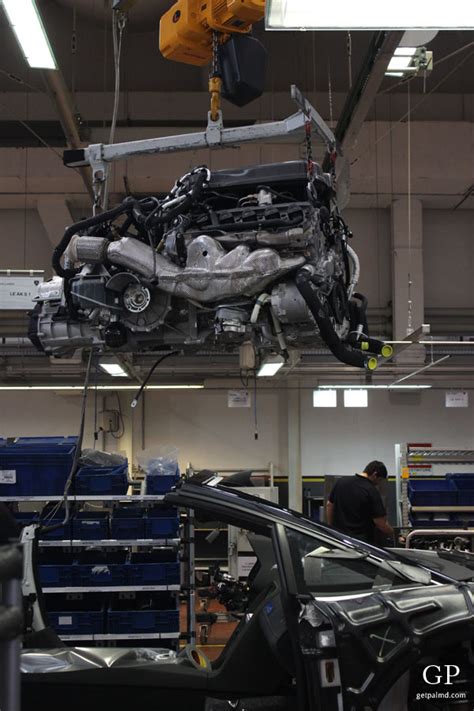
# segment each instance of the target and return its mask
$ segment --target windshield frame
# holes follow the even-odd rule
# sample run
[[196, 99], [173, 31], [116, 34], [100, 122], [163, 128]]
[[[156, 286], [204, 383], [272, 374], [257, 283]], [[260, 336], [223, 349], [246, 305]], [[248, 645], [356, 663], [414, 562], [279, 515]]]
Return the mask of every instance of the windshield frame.
[[[301, 514], [262, 498], [223, 485], [211, 486], [200, 483], [193, 483], [192, 479], [180, 483], [166, 496], [164, 501], [172, 505], [199, 509], [216, 515], [217, 519], [226, 520], [230, 525], [244, 526], [247, 521], [255, 531], [258, 527], [265, 529], [273, 525], [280, 525], [326, 542], [331, 546], [363, 553], [375, 561], [398, 561], [406, 563], [406, 558], [396, 555], [396, 549], [382, 549], [339, 532], [326, 525], [312, 521]], [[454, 583], [452, 578], [417, 562], [412, 562], [414, 567], [429, 571], [432, 576], [432, 583]], [[414, 583], [407, 580], [407, 587], [413, 587]]]

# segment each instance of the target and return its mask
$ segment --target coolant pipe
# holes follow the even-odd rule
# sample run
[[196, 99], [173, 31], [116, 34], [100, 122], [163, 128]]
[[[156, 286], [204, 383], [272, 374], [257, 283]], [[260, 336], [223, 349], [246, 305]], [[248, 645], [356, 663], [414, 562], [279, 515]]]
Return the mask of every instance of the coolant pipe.
[[390, 358], [393, 354], [393, 347], [389, 344], [387, 344], [380, 340], [365, 336], [364, 334], [352, 334], [349, 338], [349, 342], [352, 347], [360, 349], [361, 351], [365, 351], [372, 354], [380, 355], [385, 358]]
[[312, 276], [312, 272], [307, 268], [301, 268], [296, 275], [296, 285], [300, 293], [304, 299], [319, 329], [321, 336], [335, 357], [342, 362], [352, 366], [369, 370], [375, 370], [378, 364], [377, 358], [367, 356], [360, 351], [353, 350], [345, 345], [338, 336], [311, 280]]
[[288, 358], [288, 350], [286, 342], [282, 328], [279, 320], [272, 307], [270, 307], [270, 312], [272, 319], [275, 331], [277, 337], [281, 352], [286, 361]]
[[353, 265], [353, 273], [349, 284], [347, 296], [349, 301], [352, 297], [359, 280], [360, 274], [360, 264], [357, 253], [355, 251], [350, 245], [346, 243], [346, 247], [348, 255]]
[[269, 301], [270, 297], [269, 293], [262, 293], [257, 299], [254, 306], [251, 314], [250, 323], [254, 325], [257, 321], [261, 310], [264, 305]]

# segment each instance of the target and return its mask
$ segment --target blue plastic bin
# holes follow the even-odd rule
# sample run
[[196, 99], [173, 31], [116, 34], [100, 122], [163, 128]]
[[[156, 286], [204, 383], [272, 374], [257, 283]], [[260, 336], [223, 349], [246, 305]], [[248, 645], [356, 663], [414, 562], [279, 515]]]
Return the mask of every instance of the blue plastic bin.
[[40, 581], [43, 587], [70, 587], [75, 585], [75, 573], [70, 554], [56, 550], [49, 550], [38, 557], [38, 568]]
[[118, 508], [113, 511], [111, 521], [111, 538], [121, 540], [133, 540], [146, 538], [145, 525], [145, 509], [141, 507], [131, 506], [125, 506], [122, 508]]
[[107, 512], [81, 512], [76, 514], [72, 522], [73, 538], [80, 540], [101, 540], [109, 538], [109, 516]]
[[75, 490], [76, 494], [81, 495], [91, 494], [92, 495], [100, 495], [104, 494], [111, 495], [125, 495], [128, 488], [128, 478], [127, 474], [128, 464], [126, 461], [124, 464], [113, 467], [83, 467], [78, 470], [75, 479]]
[[128, 571], [128, 585], [175, 585], [180, 583], [180, 567], [178, 562], [152, 562], [155, 555], [137, 553], [131, 555], [130, 563], [127, 565]]
[[179, 610], [120, 610], [116, 611], [111, 607], [108, 612], [108, 629], [109, 633], [117, 634], [144, 633], [170, 633], [179, 631]]
[[412, 480], [408, 482], [408, 494], [410, 502], [414, 506], [453, 506], [457, 505], [457, 490], [454, 483], [451, 479], [441, 479], [439, 480]]
[[420, 529], [464, 528], [467, 525], [460, 519], [455, 519], [451, 518], [446, 521], [435, 520], [435, 519], [426, 514], [422, 514], [425, 518], [416, 518], [410, 517], [410, 523], [413, 528]]
[[95, 586], [113, 586], [128, 585], [126, 558], [125, 551], [103, 554], [93, 551], [91, 552], [87, 551], [78, 555], [76, 560], [73, 564], [75, 585], [80, 587]]
[[[71, 522], [68, 522], [65, 526], [61, 526], [53, 531], [41, 534], [41, 538], [48, 540], [58, 540], [69, 539], [71, 536]], [[18, 523], [22, 526], [27, 526], [33, 523], [40, 522], [40, 515], [38, 511], [30, 511], [26, 512], [15, 512], [14, 515]], [[44, 524], [47, 526], [60, 524], [64, 519], [64, 513], [60, 512], [55, 518], [49, 520]]]
[[146, 474], [146, 489], [147, 495], [164, 495], [176, 484], [179, 478], [179, 470], [174, 474]]
[[454, 484], [457, 494], [457, 506], [474, 506], [474, 478], [470, 477], [465, 479], [460, 477], [452, 478], [451, 480]]
[[146, 527], [146, 538], [166, 538], [176, 538], [178, 534], [179, 520], [176, 514], [173, 516], [164, 517], [159, 507], [148, 509], [148, 513], [145, 525]]
[[25, 496], [57, 496], [63, 493], [65, 483], [70, 473], [76, 447], [77, 437], [45, 437], [43, 438], [19, 438], [13, 442], [9, 442], [0, 448], [0, 496]]
[[88, 635], [101, 634], [105, 633], [106, 611], [103, 595], [89, 594], [72, 596], [56, 595], [46, 595], [47, 614], [50, 625], [56, 630], [59, 635]]

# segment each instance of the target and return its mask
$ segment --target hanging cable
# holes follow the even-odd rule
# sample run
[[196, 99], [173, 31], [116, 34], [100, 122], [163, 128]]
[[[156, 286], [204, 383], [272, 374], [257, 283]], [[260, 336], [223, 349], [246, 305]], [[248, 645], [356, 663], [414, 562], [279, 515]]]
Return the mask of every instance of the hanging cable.
[[258, 425], [258, 420], [257, 397], [257, 372], [255, 369], [254, 374], [254, 393], [253, 402], [254, 424], [254, 440], [258, 440], [259, 436]]
[[118, 433], [114, 432], [110, 432], [111, 436], [116, 440], [120, 439], [124, 436], [125, 432], [125, 427], [120, 397], [118, 392], [115, 390], [115, 397], [116, 395], [118, 409], [117, 410], [119, 421], [119, 426], [120, 428]]
[[330, 125], [332, 128], [333, 122], [333, 103], [332, 88], [331, 69], [330, 60], [328, 57], [328, 93], [329, 109], [329, 113]]
[[90, 350], [87, 364], [82, 396], [81, 407], [79, 433], [74, 456], [69, 475], [64, 488], [63, 497], [47, 516], [45, 521], [53, 519], [57, 512], [64, 506], [65, 513], [64, 520], [57, 524], [42, 529], [42, 533], [46, 533], [57, 529], [67, 524], [70, 518], [70, 507], [69, 492], [74, 482], [77, 471], [79, 467], [79, 461], [81, 456], [85, 427], [86, 409], [91, 370], [93, 358], [93, 349]]
[[181, 352], [179, 350], [175, 350], [161, 356], [157, 360], [150, 370], [145, 379], [131, 403], [131, 408], [135, 408], [137, 405], [139, 400], [151, 377], [158, 366], [166, 359], [172, 356], [177, 355]]
[[348, 74], [349, 90], [353, 89], [352, 88], [352, 38], [350, 30], [347, 34], [347, 46], [348, 68]]
[[[112, 145], [115, 141], [116, 128], [120, 101], [121, 65], [121, 60], [123, 37], [127, 19], [124, 13], [117, 11], [113, 11], [112, 29], [114, 68], [115, 81], [114, 82], [114, 102], [108, 143]], [[105, 211], [108, 205], [109, 174], [107, 173], [103, 190], [102, 206]]]
[[412, 281], [411, 277], [412, 263], [412, 226], [411, 203], [411, 127], [411, 102], [410, 84], [407, 85], [407, 160], [408, 166], [407, 185], [408, 207], [408, 294], [407, 335], [413, 331], [413, 314], [412, 291]]

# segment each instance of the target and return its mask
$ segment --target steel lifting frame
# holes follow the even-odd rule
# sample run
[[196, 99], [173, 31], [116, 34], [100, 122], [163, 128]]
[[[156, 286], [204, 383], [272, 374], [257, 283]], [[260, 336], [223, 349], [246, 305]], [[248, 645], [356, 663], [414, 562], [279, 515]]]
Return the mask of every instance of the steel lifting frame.
[[288, 136], [310, 125], [325, 145], [329, 155], [337, 154], [342, 157], [342, 151], [332, 131], [319, 114], [296, 86], [291, 85], [291, 97], [298, 107], [298, 111], [283, 120], [234, 128], [224, 128], [222, 112], [220, 110], [217, 121], [213, 121], [209, 111], [206, 131], [111, 144], [92, 144], [84, 149], [64, 151], [64, 162], [67, 167], [76, 167], [91, 166], [95, 194], [97, 198], [106, 180], [109, 163], [136, 156], [191, 151], [202, 148], [225, 148], [238, 144], [259, 141]]

